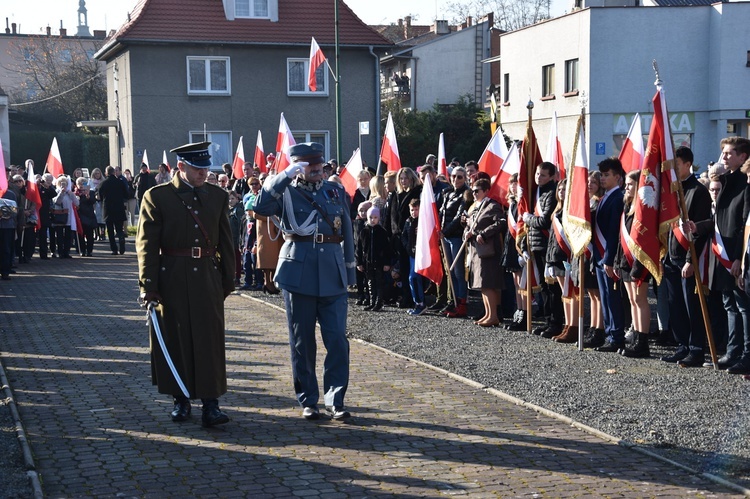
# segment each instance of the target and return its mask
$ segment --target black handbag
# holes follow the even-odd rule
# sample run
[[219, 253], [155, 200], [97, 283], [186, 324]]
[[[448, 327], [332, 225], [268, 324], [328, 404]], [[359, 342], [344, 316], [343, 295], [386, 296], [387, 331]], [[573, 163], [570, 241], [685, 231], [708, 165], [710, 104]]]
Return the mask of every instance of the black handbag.
[[496, 253], [495, 250], [494, 240], [492, 239], [484, 243], [486, 244], [479, 244], [475, 242], [474, 248], [476, 253], [479, 258], [485, 258], [494, 257]]
[[69, 211], [66, 209], [53, 209], [50, 211], [53, 225], [68, 225], [68, 219]]

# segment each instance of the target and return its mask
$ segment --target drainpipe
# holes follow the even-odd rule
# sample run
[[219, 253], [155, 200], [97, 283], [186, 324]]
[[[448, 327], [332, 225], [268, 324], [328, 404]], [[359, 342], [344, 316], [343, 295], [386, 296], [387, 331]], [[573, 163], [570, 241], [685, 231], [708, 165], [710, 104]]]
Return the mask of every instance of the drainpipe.
[[[380, 71], [379, 56], [374, 53], [372, 44], [369, 48], [370, 54], [374, 57], [375, 61], [374, 68], [375, 87], [376, 91], [375, 108], [375, 149], [374, 153], [376, 158], [379, 156], [381, 147], [380, 141], [381, 139], [380, 125], [381, 119], [381, 105], [380, 82]], [[375, 170], [377, 171], [379, 165], [375, 164]]]

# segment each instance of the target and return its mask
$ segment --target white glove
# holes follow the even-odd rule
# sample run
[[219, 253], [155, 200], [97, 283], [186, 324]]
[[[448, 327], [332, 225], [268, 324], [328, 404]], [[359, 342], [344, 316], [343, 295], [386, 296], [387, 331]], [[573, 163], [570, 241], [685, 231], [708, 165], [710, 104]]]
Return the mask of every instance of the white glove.
[[526, 262], [530, 259], [530, 257], [529, 252], [525, 251], [522, 253], [522, 257], [525, 263]]
[[569, 272], [572, 270], [572, 266], [570, 262], [564, 261], [563, 264], [565, 270]]
[[302, 173], [304, 173], [304, 168], [310, 163], [306, 162], [299, 162], [289, 165], [284, 171], [285, 175], [289, 178], [293, 178]]
[[553, 267], [549, 266], [545, 266], [545, 273], [544, 271], [545, 277], [551, 277], [549, 278], [555, 277]]
[[681, 220], [678, 223], [681, 231], [685, 235], [687, 240], [689, 241], [693, 240], [693, 236], [692, 232], [690, 228], [691, 227], [689, 223], [688, 223]]
[[518, 258], [518, 262], [521, 267], [525, 267], [526, 265], [526, 261], [523, 256], [519, 256]]
[[523, 214], [522, 218], [524, 223], [528, 225], [529, 221], [532, 217], [532, 215], [528, 212], [527, 212]]

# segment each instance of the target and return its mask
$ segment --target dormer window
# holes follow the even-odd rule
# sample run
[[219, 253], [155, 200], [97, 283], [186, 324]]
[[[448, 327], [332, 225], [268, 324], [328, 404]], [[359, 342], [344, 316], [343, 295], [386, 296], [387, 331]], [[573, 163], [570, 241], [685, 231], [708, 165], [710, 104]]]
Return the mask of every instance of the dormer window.
[[234, 0], [235, 4], [235, 18], [262, 18], [267, 19], [270, 17], [269, 12], [269, 0]]

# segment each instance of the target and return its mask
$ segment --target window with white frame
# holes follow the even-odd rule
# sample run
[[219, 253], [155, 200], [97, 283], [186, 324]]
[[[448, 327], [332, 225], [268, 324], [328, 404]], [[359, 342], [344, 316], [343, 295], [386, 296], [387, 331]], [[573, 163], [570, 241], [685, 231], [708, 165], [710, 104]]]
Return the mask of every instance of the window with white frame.
[[555, 75], [555, 65], [553, 64], [551, 65], [543, 66], [542, 71], [542, 97], [554, 97]]
[[211, 142], [209, 149], [211, 165], [211, 169], [221, 169], [222, 164], [232, 162], [231, 133], [230, 131], [199, 131], [191, 131], [189, 139], [191, 143], [207, 141]]
[[322, 144], [324, 147], [324, 157], [329, 158], [330, 151], [329, 148], [329, 131], [292, 131], [292, 134], [296, 143], [311, 142], [316, 142]]
[[316, 71], [316, 91], [312, 92], [308, 86], [309, 58], [289, 58], [287, 61], [287, 87], [288, 95], [319, 95], [324, 96], [328, 95], [328, 75], [326, 63], [320, 65]]
[[235, 16], [238, 18], [269, 18], [269, 0], [234, 0], [235, 4]]
[[578, 91], [578, 59], [572, 59], [565, 62], [565, 93], [570, 93]]
[[187, 65], [188, 93], [193, 94], [224, 95], [230, 95], [231, 91], [230, 64], [230, 57], [215, 57], [187, 56]]

